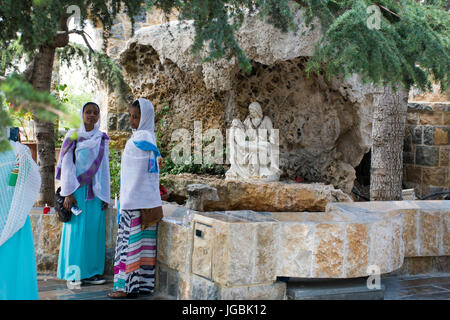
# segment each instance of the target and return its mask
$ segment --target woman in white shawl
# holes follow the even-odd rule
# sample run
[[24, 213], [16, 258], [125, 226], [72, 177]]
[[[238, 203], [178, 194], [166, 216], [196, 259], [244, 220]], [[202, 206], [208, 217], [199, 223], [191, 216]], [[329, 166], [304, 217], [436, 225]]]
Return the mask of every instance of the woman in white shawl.
[[[0, 300], [38, 300], [37, 274], [35, 252], [29, 213], [37, 198], [41, 183], [41, 179], [37, 165], [33, 160], [29, 149], [20, 143], [10, 141], [13, 150], [0, 152]], [[16, 179], [12, 179], [15, 175]]]
[[92, 102], [87, 102], [81, 109], [82, 124], [80, 130], [71, 130], [67, 133], [63, 143], [57, 167], [56, 178], [61, 181], [61, 195], [65, 196], [64, 207], [69, 210], [76, 204], [82, 211], [79, 215], [72, 214], [71, 219], [63, 225], [57, 272], [58, 278], [77, 282], [82, 279], [84, 283], [101, 284], [105, 282], [103, 278], [105, 258], [105, 211], [110, 200], [109, 137], [99, 129], [100, 125], [100, 109], [98, 105]]
[[158, 158], [160, 154], [158, 150], [154, 129], [154, 109], [152, 103], [146, 99], [140, 98], [129, 107], [130, 122], [133, 133], [131, 137], [127, 142], [122, 156], [121, 167], [120, 208], [120, 216], [114, 264], [114, 292], [107, 295], [111, 298], [132, 298], [140, 294], [151, 294], [154, 290], [154, 280], [155, 274], [157, 227], [162, 215], [153, 214], [157, 210], [148, 210], [162, 206], [159, 187], [159, 173]]

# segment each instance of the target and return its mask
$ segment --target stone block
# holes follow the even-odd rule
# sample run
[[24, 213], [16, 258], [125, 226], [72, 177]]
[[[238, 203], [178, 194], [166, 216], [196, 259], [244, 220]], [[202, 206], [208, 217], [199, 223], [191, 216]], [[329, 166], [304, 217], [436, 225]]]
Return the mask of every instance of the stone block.
[[419, 252], [420, 256], [434, 256], [439, 255], [440, 239], [440, 211], [424, 210], [420, 210], [420, 222], [419, 229], [420, 241]]
[[168, 264], [169, 267], [179, 271], [187, 271], [189, 267], [189, 263], [190, 259], [189, 254], [189, 246], [190, 242], [189, 233], [191, 229], [176, 224], [172, 224], [171, 229], [172, 233], [169, 253]]
[[225, 284], [227, 282], [228, 268], [228, 257], [230, 236], [229, 232], [230, 224], [221, 222], [215, 224], [214, 233], [214, 238], [212, 244], [213, 248], [212, 269], [212, 277], [214, 281]]
[[394, 270], [399, 269], [402, 265], [404, 260], [405, 252], [405, 247], [403, 239], [403, 235], [404, 217], [403, 215], [399, 215], [392, 219], [391, 218], [392, 234], [392, 244], [391, 257], [390, 270]]
[[434, 272], [445, 272], [445, 273], [449, 272], [450, 268], [450, 258], [449, 254], [444, 256], [432, 257], [433, 268]]
[[448, 145], [449, 143], [449, 131], [442, 128], [436, 127], [434, 130], [434, 138], [433, 136], [434, 144], [437, 145]]
[[285, 300], [286, 284], [287, 283], [278, 281], [276, 282], [264, 285], [254, 286], [248, 286], [248, 299], [253, 300]]
[[381, 273], [385, 273], [394, 270], [391, 268], [392, 250], [392, 242], [393, 237], [391, 223], [388, 219], [383, 219], [372, 224], [369, 230], [371, 236], [370, 243], [369, 265], [375, 265], [379, 267]]
[[438, 147], [426, 146], [416, 146], [416, 157], [415, 157], [417, 166], [418, 165], [431, 166], [438, 166], [439, 162], [439, 149]]
[[219, 286], [214, 283], [215, 282], [211, 282], [206, 286], [205, 295], [205, 299], [208, 300], [219, 300], [220, 296], [220, 291]]
[[450, 147], [440, 147], [440, 155], [439, 166], [442, 167], [449, 167], [450, 165], [449, 159], [450, 157]]
[[282, 282], [277, 282], [273, 283], [267, 284], [248, 286], [220, 286], [220, 299], [223, 300], [284, 300], [285, 298], [286, 287], [286, 283]]
[[248, 286], [236, 286], [232, 287], [228, 286], [221, 286], [220, 289], [220, 299], [223, 300], [244, 300], [249, 299], [248, 296]]
[[292, 223], [281, 223], [279, 228], [278, 265], [277, 276], [312, 277], [312, 269], [311, 271], [314, 248], [314, 224], [309, 224], [290, 222]]
[[178, 292], [179, 288], [179, 273], [178, 271], [169, 269], [167, 273], [167, 294], [172, 297], [177, 297], [179, 296]]
[[441, 227], [442, 243], [440, 253], [442, 255], [450, 255], [450, 212], [448, 211], [442, 213], [441, 220]]
[[213, 229], [211, 225], [207, 225], [196, 221], [194, 225], [194, 242], [192, 254], [192, 260], [191, 264], [192, 268], [192, 273], [202, 276], [211, 280], [212, 276], [212, 243], [214, 235]]
[[56, 274], [57, 271], [58, 257], [57, 255], [42, 253], [36, 253], [36, 263], [37, 271], [40, 273], [45, 273]]
[[423, 127], [423, 144], [428, 145], [434, 145], [434, 134], [435, 128], [432, 126], [428, 125]]
[[418, 229], [418, 225], [419, 213], [417, 209], [411, 209], [407, 210], [403, 210], [404, 221], [403, 230], [403, 240], [405, 247], [405, 257], [409, 257], [418, 255], [419, 249]]
[[413, 152], [404, 152], [403, 155], [403, 160], [404, 164], [415, 164], [415, 156], [414, 158], [415, 153]]
[[114, 39], [125, 40], [124, 31], [123, 25], [119, 24], [117, 25], [112, 26], [111, 31], [111, 38]]
[[272, 182], [254, 182], [248, 181], [226, 180], [220, 178], [203, 176], [191, 174], [181, 174], [177, 175], [168, 175], [164, 177], [168, 182], [166, 187], [172, 196], [183, 198], [187, 198], [187, 186], [191, 184], [203, 184], [217, 189], [219, 201], [205, 201], [203, 204], [204, 211], [248, 210], [263, 212], [288, 212], [311, 211], [323, 212], [327, 204], [331, 202], [352, 202], [352, 198], [340, 190], [334, 189], [333, 185], [327, 185], [316, 183], [306, 184], [300, 183]]
[[167, 275], [167, 269], [163, 264], [159, 263], [156, 266], [155, 288], [155, 291], [163, 295], [167, 295], [168, 293], [168, 284], [167, 280], [168, 276]]
[[406, 117], [407, 115], [406, 122], [408, 124], [415, 124], [413, 125], [419, 124], [419, 114], [416, 112], [407, 112]]
[[447, 174], [448, 168], [440, 167], [434, 167], [430, 168], [423, 168], [423, 180], [422, 180], [424, 184], [436, 186], [443, 186], [447, 183], [448, 179]]
[[443, 123], [443, 112], [424, 112], [419, 114], [419, 118], [420, 124], [425, 125], [442, 125]]
[[382, 300], [384, 295], [385, 288], [381, 280], [381, 289], [369, 289], [367, 285], [367, 278], [348, 279], [330, 279], [313, 282], [301, 281], [290, 283], [286, 293], [288, 300]]
[[48, 214], [42, 216], [39, 237], [39, 245], [38, 252], [53, 255], [58, 255], [61, 238], [62, 224], [57, 218], [56, 214]]
[[433, 109], [431, 106], [423, 103], [408, 103], [407, 108], [408, 112], [414, 111], [417, 112], [423, 111], [427, 111], [431, 112]]
[[255, 254], [254, 269], [252, 279], [252, 283], [265, 283], [275, 281], [276, 277], [276, 267], [277, 261], [276, 254], [277, 250], [276, 237], [277, 239], [276, 230], [276, 223], [256, 223], [256, 233]]
[[164, 221], [161, 221], [158, 226], [157, 252], [157, 261], [165, 264], [168, 265], [169, 261], [170, 239], [171, 232], [170, 227], [171, 229], [172, 224]]
[[405, 175], [404, 180], [409, 182], [420, 183], [418, 184], [422, 183], [422, 167], [409, 165], [405, 165], [404, 167], [405, 171]]
[[314, 245], [315, 249], [313, 256], [313, 276], [324, 278], [325, 277], [340, 277], [343, 273], [344, 269], [344, 224], [338, 223], [331, 224], [321, 223], [316, 226], [315, 243]]
[[347, 246], [346, 251], [347, 253], [345, 259], [344, 271], [344, 275], [348, 275], [351, 276], [357, 274], [363, 274], [367, 272], [368, 261], [369, 251], [369, 237], [368, 228], [366, 224], [354, 223], [349, 223], [346, 227]]
[[407, 270], [408, 270], [408, 274], [412, 275], [419, 274], [429, 273], [433, 272], [433, 263], [431, 258], [429, 257], [412, 257], [407, 260], [408, 265]]
[[192, 279], [193, 275], [187, 273], [181, 272], [179, 274], [178, 283], [179, 285], [178, 290], [178, 294], [177, 298], [180, 299], [185, 300], [192, 299]]
[[230, 225], [230, 233], [228, 257], [228, 267], [227, 282], [223, 285], [246, 284], [252, 283], [252, 276], [254, 269], [256, 252], [255, 248], [256, 228], [254, 224], [248, 223], [234, 223]]
[[[448, 126], [450, 126], [450, 110], [447, 110], [447, 111], [443, 113], [443, 125]], [[449, 108], [448, 106], [447, 109]]]
[[412, 150], [412, 139], [411, 135], [407, 134], [404, 138], [403, 150], [404, 154], [406, 152], [411, 152]]
[[423, 126], [410, 125], [408, 126], [409, 134], [412, 139], [412, 144], [417, 145], [418, 145], [422, 144], [422, 140], [423, 132], [422, 134], [423, 128]]

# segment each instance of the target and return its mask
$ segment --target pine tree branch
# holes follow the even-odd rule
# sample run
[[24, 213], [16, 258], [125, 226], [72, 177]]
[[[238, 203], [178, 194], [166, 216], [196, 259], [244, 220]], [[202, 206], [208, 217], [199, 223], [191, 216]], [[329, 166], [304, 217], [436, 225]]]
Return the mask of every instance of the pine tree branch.
[[382, 9], [399, 18], [400, 19], [401, 17], [397, 14], [385, 7], [377, 3], [374, 4], [376, 5]]
[[88, 57], [89, 55], [89, 61], [91, 61], [91, 56], [94, 51], [94, 50], [91, 46], [86, 37], [86, 35], [92, 40], [93, 40], [84, 30], [80, 30], [75, 29], [68, 31], [58, 31], [57, 34], [76, 34], [81, 35], [83, 39], [89, 50]]

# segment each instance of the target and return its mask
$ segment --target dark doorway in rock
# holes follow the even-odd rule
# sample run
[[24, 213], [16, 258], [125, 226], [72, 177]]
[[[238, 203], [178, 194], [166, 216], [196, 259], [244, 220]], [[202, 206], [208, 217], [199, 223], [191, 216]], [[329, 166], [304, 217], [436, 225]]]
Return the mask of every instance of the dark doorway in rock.
[[356, 177], [353, 189], [354, 196], [357, 201], [370, 201], [370, 183], [371, 161], [371, 151], [369, 150], [363, 157], [360, 163], [355, 169], [356, 173]]

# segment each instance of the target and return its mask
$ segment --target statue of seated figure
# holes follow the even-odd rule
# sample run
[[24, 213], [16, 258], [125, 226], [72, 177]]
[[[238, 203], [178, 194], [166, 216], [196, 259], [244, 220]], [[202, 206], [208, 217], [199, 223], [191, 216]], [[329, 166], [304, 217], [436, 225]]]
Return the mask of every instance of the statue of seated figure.
[[241, 179], [248, 180], [279, 181], [280, 172], [278, 164], [279, 156], [278, 130], [273, 129], [272, 123], [269, 117], [263, 115], [261, 107], [258, 102], [252, 102], [249, 106], [249, 114], [243, 123], [238, 119], [234, 119], [229, 131], [230, 151], [230, 168], [226, 173], [226, 179]]

